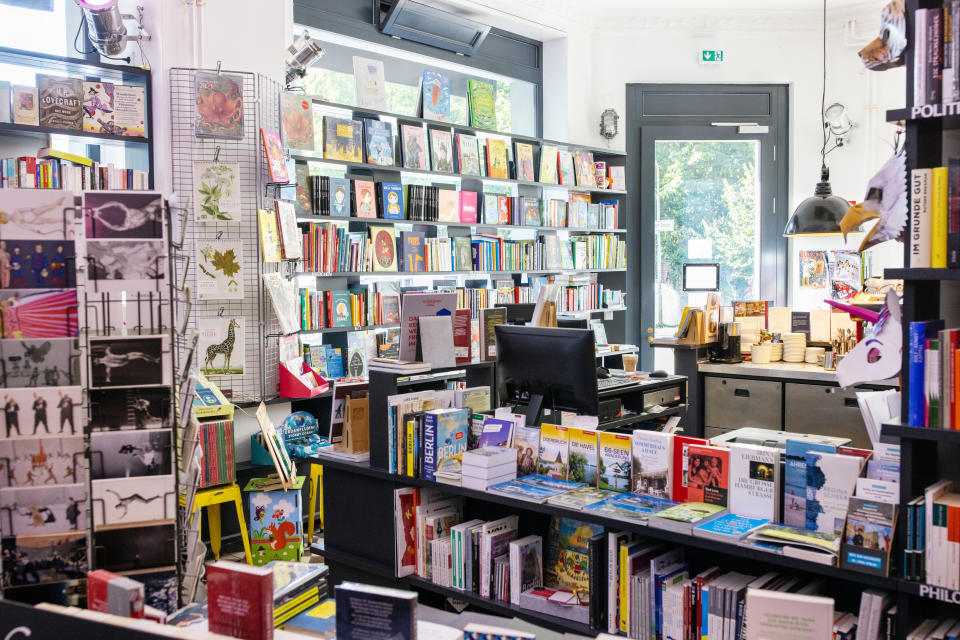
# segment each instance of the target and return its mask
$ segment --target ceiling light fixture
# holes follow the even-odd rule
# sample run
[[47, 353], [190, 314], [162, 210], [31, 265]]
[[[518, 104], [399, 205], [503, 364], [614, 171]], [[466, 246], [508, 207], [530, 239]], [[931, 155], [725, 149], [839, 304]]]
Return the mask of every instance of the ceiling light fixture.
[[287, 49], [288, 56], [285, 62], [286, 68], [285, 83], [288, 87], [296, 80], [304, 78], [308, 67], [325, 55], [323, 50], [316, 41], [312, 40], [309, 33], [305, 31], [302, 36], [297, 36], [294, 41]]
[[[85, 21], [87, 26], [88, 38], [93, 46], [100, 54], [110, 57], [117, 56], [123, 52], [128, 41], [150, 40], [150, 36], [145, 30], [142, 23], [143, 13], [143, 6], [137, 6], [138, 15], [121, 13], [118, 4], [118, 0], [74, 0], [83, 12]], [[139, 35], [129, 36], [123, 20], [132, 20], [136, 22]]]

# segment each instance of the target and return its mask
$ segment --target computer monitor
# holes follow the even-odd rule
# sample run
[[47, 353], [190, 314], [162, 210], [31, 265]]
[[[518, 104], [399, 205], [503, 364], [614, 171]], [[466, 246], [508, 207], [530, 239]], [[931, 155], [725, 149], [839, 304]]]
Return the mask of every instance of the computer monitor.
[[559, 328], [580, 329], [589, 329], [589, 320], [585, 317], [559, 316], [557, 318], [557, 324]]
[[507, 312], [507, 323], [513, 325], [518, 325], [522, 326], [532, 322], [534, 312], [537, 303], [511, 303], [507, 304], [497, 305], [505, 308]]
[[527, 424], [539, 425], [544, 409], [572, 411], [587, 415], [598, 415], [598, 393], [594, 333], [590, 330], [525, 326], [497, 325], [495, 331], [497, 350], [497, 391], [501, 403], [510, 403], [526, 407]]

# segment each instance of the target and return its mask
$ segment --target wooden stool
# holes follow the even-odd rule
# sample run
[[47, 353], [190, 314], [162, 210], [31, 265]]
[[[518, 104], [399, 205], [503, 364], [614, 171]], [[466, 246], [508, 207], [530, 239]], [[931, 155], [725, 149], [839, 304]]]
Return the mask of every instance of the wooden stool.
[[229, 485], [198, 490], [195, 496], [194, 506], [193, 510], [202, 512], [202, 508], [207, 507], [208, 522], [211, 546], [215, 559], [219, 560], [221, 547], [221, 504], [233, 502], [235, 506], [246, 557], [247, 564], [252, 564], [252, 557], [240, 490], [236, 482]]
[[314, 528], [316, 508], [316, 500], [319, 494], [320, 502], [320, 506], [319, 510], [320, 514], [321, 528], [323, 528], [324, 519], [323, 504], [323, 468], [321, 464], [311, 464], [310, 473], [309, 498], [310, 507], [308, 525], [308, 539], [307, 543], [308, 547], [313, 544]]

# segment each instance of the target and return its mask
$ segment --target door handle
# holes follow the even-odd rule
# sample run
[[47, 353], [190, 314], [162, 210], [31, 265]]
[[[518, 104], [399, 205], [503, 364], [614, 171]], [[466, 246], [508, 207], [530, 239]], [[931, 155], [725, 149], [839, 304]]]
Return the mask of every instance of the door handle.
[[750, 397], [750, 393], [748, 389], [735, 389], [733, 394], [737, 397]]
[[855, 408], [859, 409], [859, 404], [856, 398], [846, 397], [848, 398], [844, 398], [844, 406], [848, 408]]

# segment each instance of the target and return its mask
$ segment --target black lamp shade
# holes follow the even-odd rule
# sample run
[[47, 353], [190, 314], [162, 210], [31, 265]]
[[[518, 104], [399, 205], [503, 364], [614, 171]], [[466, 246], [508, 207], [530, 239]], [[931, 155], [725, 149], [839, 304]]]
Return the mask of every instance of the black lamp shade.
[[840, 223], [850, 206], [849, 202], [838, 196], [832, 195], [829, 179], [829, 170], [824, 167], [821, 174], [821, 182], [817, 185], [814, 196], [808, 198], [801, 202], [791, 216], [785, 228], [783, 235], [787, 237], [796, 236], [842, 235]]

